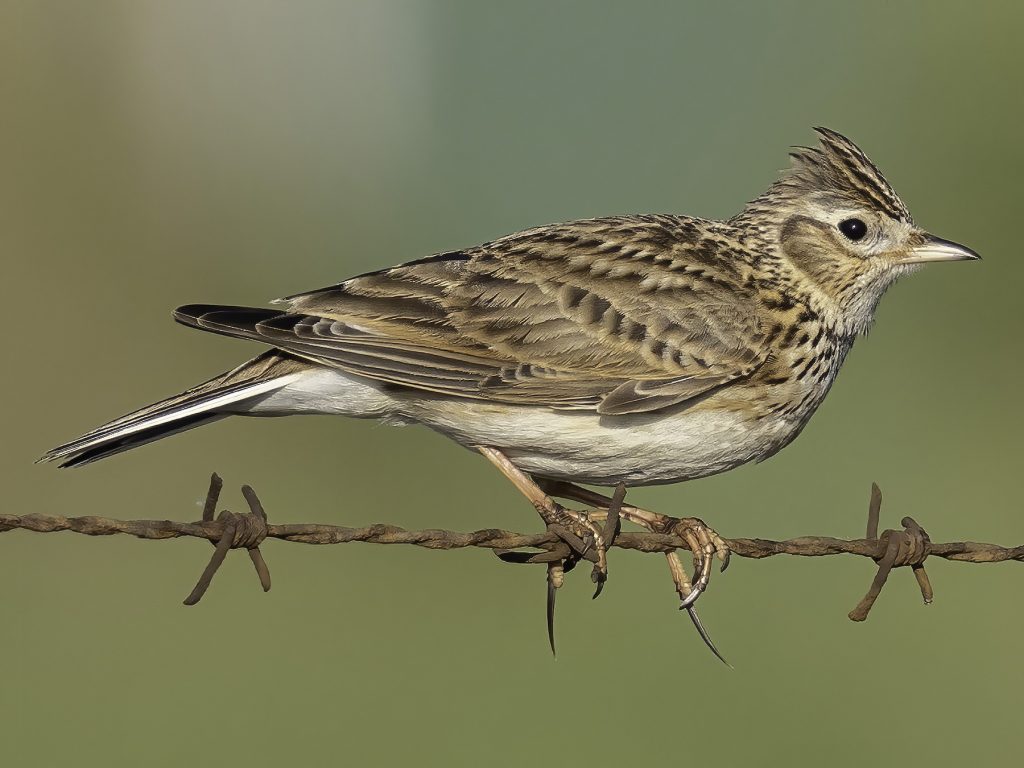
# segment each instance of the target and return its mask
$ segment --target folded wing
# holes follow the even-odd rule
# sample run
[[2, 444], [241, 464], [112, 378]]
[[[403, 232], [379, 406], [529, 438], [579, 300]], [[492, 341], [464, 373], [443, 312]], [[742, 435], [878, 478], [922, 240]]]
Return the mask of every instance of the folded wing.
[[348, 280], [338, 285], [286, 298], [287, 311], [204, 305], [183, 306], [175, 314], [181, 322], [211, 331], [258, 340], [319, 363], [391, 385], [453, 396], [559, 408], [588, 409], [611, 415], [653, 411], [676, 405], [750, 375], [765, 359], [764, 338], [743, 276], [744, 264], [707, 241], [702, 222], [678, 217], [647, 216], [588, 220], [527, 231], [470, 250], [447, 253]]

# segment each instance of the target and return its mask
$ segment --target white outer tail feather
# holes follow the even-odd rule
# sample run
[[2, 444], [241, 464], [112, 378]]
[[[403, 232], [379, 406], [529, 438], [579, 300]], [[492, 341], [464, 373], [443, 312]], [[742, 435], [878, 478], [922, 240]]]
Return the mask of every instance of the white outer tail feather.
[[[303, 374], [296, 372], [269, 379], [258, 379], [246, 384], [225, 387], [222, 393], [211, 397], [209, 392], [197, 392], [193, 398], [175, 402], [179, 396], [169, 399], [167, 406], [148, 413], [141, 413], [135, 419], [130, 415], [101, 426], [66, 444], [53, 449], [45, 454], [39, 461], [65, 460], [61, 466], [80, 466], [105, 457], [234, 413], [244, 412], [245, 408], [231, 409], [232, 404], [236, 406], [270, 394], [288, 385]], [[195, 419], [203, 414], [210, 414], [210, 419]], [[111, 450], [100, 450], [107, 445]], [[117, 426], [123, 420], [123, 425]]]

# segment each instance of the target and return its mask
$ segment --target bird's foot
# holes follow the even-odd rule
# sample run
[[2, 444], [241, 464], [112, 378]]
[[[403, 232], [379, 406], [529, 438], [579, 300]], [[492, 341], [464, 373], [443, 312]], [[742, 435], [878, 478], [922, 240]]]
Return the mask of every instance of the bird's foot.
[[593, 563], [591, 578], [596, 586], [594, 598], [600, 595], [608, 577], [607, 552], [614, 542], [621, 528], [620, 514], [626, 490], [624, 485], [620, 484], [606, 509], [601, 511], [605, 521], [603, 526], [598, 524], [588, 512], [567, 509], [559, 505], [555, 506], [557, 517], [547, 525], [548, 530], [559, 538], [569, 548], [570, 554], [562, 563], [563, 571], [569, 571], [582, 559], [587, 559]]
[[[593, 598], [600, 596], [608, 576], [607, 551], [613, 543], [621, 528], [620, 513], [625, 493], [625, 486], [620, 483], [607, 509], [603, 528], [598, 526], [588, 513], [569, 510], [559, 506], [555, 507], [569, 524], [548, 523], [548, 530], [556, 535], [570, 550], [570, 555], [560, 561], [548, 562], [546, 616], [549, 641], [552, 653], [555, 654], [554, 621], [556, 591], [564, 584], [564, 574], [572, 569], [583, 558], [592, 559], [593, 565], [591, 577], [596, 586]], [[584, 545], [582, 549], [578, 548], [580, 543]]]
[[693, 556], [694, 578], [691, 582], [678, 557], [669, 557], [670, 567], [677, 592], [680, 597], [680, 610], [686, 609], [694, 605], [710, 584], [713, 562], [716, 557], [721, 561], [720, 571], [725, 572], [730, 560], [730, 550], [721, 536], [703, 521], [697, 518], [666, 518], [665, 523], [657, 527], [660, 532], [674, 534], [685, 541]]

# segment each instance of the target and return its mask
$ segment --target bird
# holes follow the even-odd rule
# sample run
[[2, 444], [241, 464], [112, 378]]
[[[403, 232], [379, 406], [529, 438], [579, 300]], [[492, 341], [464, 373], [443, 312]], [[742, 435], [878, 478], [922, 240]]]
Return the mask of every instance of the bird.
[[[532, 502], [546, 524], [570, 543], [577, 558], [597, 550], [601, 576], [606, 573], [601, 531], [587, 513], [567, 510], [553, 496], [611, 507], [613, 501], [580, 485], [628, 487], [673, 483], [709, 476], [770, 457], [796, 439], [827, 394], [856, 338], [868, 331], [881, 296], [895, 281], [927, 263], [979, 259], [976, 251], [918, 228], [906, 206], [871, 160], [848, 137], [819, 126], [817, 147], [793, 147], [790, 168], [729, 220], [713, 220], [674, 214], [617, 215], [533, 227], [474, 247], [439, 253], [274, 301], [277, 309], [200, 303], [178, 307], [173, 318], [186, 326], [268, 345], [262, 354], [197, 386], [116, 419], [46, 453], [41, 459], [77, 467], [228, 416], [330, 414], [425, 426], [486, 457]], [[702, 520], [688, 518], [698, 547], [721, 557], [724, 543]], [[651, 528], [653, 520], [634, 507], [622, 508], [626, 518]], [[683, 603], [690, 606], [707, 582], [703, 574]]]

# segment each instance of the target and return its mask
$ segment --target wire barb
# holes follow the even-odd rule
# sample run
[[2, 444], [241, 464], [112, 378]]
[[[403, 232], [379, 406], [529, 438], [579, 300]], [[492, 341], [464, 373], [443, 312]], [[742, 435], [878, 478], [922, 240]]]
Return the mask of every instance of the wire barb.
[[877, 534], [882, 497], [879, 487], [873, 483], [868, 517], [867, 540], [878, 542], [881, 556], [874, 558], [878, 564], [878, 570], [866, 595], [848, 616], [852, 621], [865, 621], [886, 582], [892, 567], [910, 566], [918, 582], [924, 603], [929, 605], [933, 599], [933, 590], [923, 564], [931, 550], [931, 542], [927, 532], [910, 517], [902, 518], [903, 531], [885, 530], [879, 538]]
[[269, 591], [271, 584], [269, 569], [258, 547], [267, 536], [267, 516], [262, 504], [254, 490], [248, 485], [243, 486], [241, 491], [250, 509], [248, 513], [237, 514], [224, 509], [214, 522], [213, 518], [223, 484], [223, 480], [213, 472], [204, 507], [203, 523], [217, 522], [221, 529], [215, 545], [215, 550], [195, 587], [184, 601], [184, 605], [195, 605], [201, 600], [212, 582], [214, 576], [223, 563], [229, 549], [246, 548], [264, 591]]

